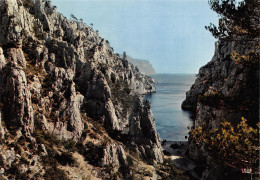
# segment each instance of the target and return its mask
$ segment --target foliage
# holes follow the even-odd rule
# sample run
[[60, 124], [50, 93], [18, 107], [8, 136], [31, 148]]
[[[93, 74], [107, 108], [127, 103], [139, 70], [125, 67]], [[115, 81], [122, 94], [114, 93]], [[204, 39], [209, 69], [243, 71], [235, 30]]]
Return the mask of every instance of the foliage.
[[19, 167], [18, 169], [18, 165], [13, 163], [11, 167], [10, 168], [6, 170], [6, 175], [8, 175], [8, 179], [29, 179], [29, 177], [27, 173], [24, 173], [20, 172]]
[[62, 165], [64, 166], [68, 165], [71, 166], [75, 166], [77, 165], [76, 160], [72, 155], [72, 153], [66, 152], [62, 152], [61, 154], [57, 154], [54, 156], [57, 161]]
[[72, 20], [77, 21], [78, 21], [78, 20], [75, 15], [71, 14], [70, 16]]
[[34, 25], [33, 28], [34, 33], [36, 38], [40, 39], [38, 40], [43, 40], [44, 39], [44, 35], [42, 31], [41, 33], [41, 26], [39, 25]]
[[45, 133], [44, 131], [37, 128], [33, 133], [33, 136], [36, 140], [38, 144], [44, 144], [49, 154], [49, 151], [52, 151], [54, 145], [59, 145], [59, 143], [60, 141], [54, 136], [48, 133]]
[[259, 9], [259, 0], [245, 0], [238, 2], [235, 0], [209, 0], [209, 4], [212, 10], [213, 10], [220, 16], [218, 28], [214, 24], [210, 24], [210, 26], [206, 26], [206, 29], [210, 31], [215, 38], [229, 40], [252, 40], [259, 36], [259, 26], [258, 28], [259, 21], [258, 17]]
[[254, 50], [252, 50], [244, 54], [242, 54], [242, 55], [235, 51], [232, 52], [231, 56], [232, 60], [236, 61], [238, 63], [245, 65], [249, 65], [258, 63], [259, 56], [258, 52], [257, 54]]
[[49, 180], [69, 180], [69, 179], [66, 174], [65, 171], [64, 171], [60, 169], [55, 166], [55, 167], [50, 168], [46, 170], [46, 172], [44, 176], [44, 179]]
[[127, 60], [127, 56], [125, 50], [123, 53], [123, 57], [122, 58], [123, 60]]
[[259, 158], [259, 149], [258, 145], [259, 139], [258, 137], [259, 133], [259, 129], [254, 129], [248, 126], [246, 122], [247, 120], [242, 117], [240, 122], [235, 129], [229, 122], [223, 120], [223, 121], [218, 129], [210, 130], [204, 127], [200, 127], [196, 129], [190, 130], [190, 137], [196, 144], [205, 145], [208, 150], [210, 154], [216, 162], [224, 163], [224, 164], [237, 169], [241, 168], [250, 167], [250, 168], [258, 166]]
[[223, 99], [224, 97], [223, 95], [217, 92], [215, 93], [213, 93], [201, 95], [199, 97], [199, 101], [203, 104], [208, 105], [212, 107], [218, 107]]
[[[31, 79], [34, 75], [38, 75], [43, 74], [40, 72], [42, 72], [40, 68], [38, 67], [40, 66], [34, 65], [33, 61], [27, 61], [26, 68], [25, 67], [24, 71], [26, 75], [27, 79], [28, 80], [30, 81], [31, 80], [30, 77]], [[27, 53], [23, 53], [25, 54]], [[28, 55], [24, 55], [26, 56]]]
[[114, 104], [117, 105], [119, 103], [121, 103], [123, 105], [124, 109], [123, 108], [124, 113], [126, 113], [125, 111], [129, 109], [132, 105], [136, 97], [133, 95], [131, 95], [131, 88], [130, 90], [129, 86], [126, 81], [122, 80], [118, 80], [113, 83], [113, 81], [107, 78], [107, 83], [108, 81], [109, 86], [111, 89], [111, 98]]
[[[255, 98], [255, 96], [245, 99], [244, 96], [231, 96], [233, 97], [228, 96], [224, 96], [221, 92], [215, 91], [213, 92], [201, 95], [199, 95], [198, 99], [201, 104], [215, 108], [224, 107], [228, 109], [233, 110], [247, 112], [250, 110], [252, 112], [258, 104], [258, 103], [257, 99], [253, 99]], [[250, 85], [251, 85], [248, 81], [248, 88], [254, 89], [249, 86]], [[248, 120], [251, 122], [252, 117]], [[252, 93], [253, 95], [256, 93]], [[251, 78], [252, 80], [254, 79], [252, 78]]]
[[36, 49], [39, 44], [38, 42], [31, 37], [27, 37], [27, 33], [25, 31], [23, 34], [22, 50], [23, 50], [26, 61], [31, 61], [35, 62], [32, 64], [35, 65], [38, 58], [37, 55]]
[[246, 65], [251, 65], [258, 64], [259, 60], [259, 52], [256, 50], [259, 49], [259, 24], [260, 0], [245, 0], [238, 2], [235, 0], [209, 0], [210, 8], [215, 11], [220, 17], [218, 27], [213, 24], [206, 26], [206, 29], [210, 31], [214, 37], [220, 40], [228, 41], [232, 41], [236, 42], [245, 49], [245, 54], [240, 54], [235, 51], [231, 54], [231, 58], [238, 63]]
[[3, 167], [4, 165], [4, 160], [2, 155], [0, 153], [0, 166]]
[[48, 47], [49, 53], [52, 53], [57, 54], [57, 47], [58, 41], [54, 39], [51, 39], [46, 41], [46, 46]]
[[91, 164], [95, 166], [100, 166], [100, 161], [104, 156], [104, 148], [106, 148], [102, 145], [99, 146], [94, 144], [91, 142], [87, 142], [85, 146], [84, 145], [84, 149], [80, 149], [82, 150], [82, 154], [84, 157], [86, 161], [87, 161]]
[[170, 159], [165, 159], [163, 163], [164, 164], [159, 164], [155, 166], [157, 174], [159, 174], [162, 178], [163, 179], [170, 180], [170, 179], [187, 180], [191, 179], [189, 174], [188, 171], [186, 171], [180, 168], [177, 168], [174, 164], [174, 162]]

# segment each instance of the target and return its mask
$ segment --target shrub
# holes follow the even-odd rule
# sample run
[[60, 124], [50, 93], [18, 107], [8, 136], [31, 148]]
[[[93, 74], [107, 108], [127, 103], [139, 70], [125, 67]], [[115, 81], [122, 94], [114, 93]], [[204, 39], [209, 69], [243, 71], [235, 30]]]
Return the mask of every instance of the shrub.
[[28, 9], [32, 8], [33, 7], [33, 3], [29, 0], [22, 0], [23, 4], [24, 7]]
[[155, 166], [157, 167], [156, 170], [158, 174], [163, 178], [161, 179], [175, 179], [182, 180], [180, 179], [186, 180], [190, 179], [190, 176], [187, 171], [184, 170], [176, 167], [171, 159], [165, 159], [163, 164]]
[[209, 94], [205, 95], [207, 94], [201, 95], [199, 96], [199, 100], [202, 104], [211, 106], [212, 107], [218, 107], [220, 104], [221, 100], [225, 99], [224, 98], [222, 94], [218, 93], [212, 93], [214, 94]]
[[0, 155], [0, 166], [3, 167], [4, 165], [4, 160], [1, 154]]
[[24, 164], [29, 165], [30, 163], [26, 158], [22, 156], [20, 160], [20, 163]]
[[62, 152], [62, 153], [61, 155], [57, 154], [53, 157], [61, 164], [61, 165], [66, 166], [66, 165], [73, 166], [77, 165], [75, 158], [73, 157], [71, 153], [67, 152]]
[[39, 25], [34, 25], [33, 28], [36, 39], [37, 37], [39, 40], [43, 40], [44, 39], [44, 35], [43, 32], [39, 31], [41, 30], [41, 26]]
[[50, 39], [52, 40], [47, 40], [46, 43], [47, 48], [48, 46], [49, 53], [56, 53], [58, 41], [54, 39]]
[[70, 139], [69, 140], [63, 141], [62, 144], [63, 145], [65, 149], [70, 150], [68, 151], [73, 152], [77, 151], [76, 144], [77, 144], [74, 140]]
[[172, 155], [171, 154], [169, 151], [165, 150], [163, 150], [163, 154], [168, 156]]
[[231, 59], [237, 62], [238, 63], [245, 65], [254, 65], [259, 63], [259, 53], [257, 53], [253, 50], [251, 50], [251, 51], [241, 55], [242, 54], [240, 54], [235, 51], [234, 50], [231, 54]]
[[32, 61], [28, 62], [27, 61], [26, 68], [24, 70], [25, 73], [27, 77], [35, 75], [39, 75], [41, 71], [41, 69], [35, 65], [32, 64]]
[[99, 163], [102, 158], [103, 158], [104, 154], [104, 148], [106, 147], [94, 145], [94, 144], [90, 142], [89, 141], [86, 145], [87, 150], [83, 153], [85, 160], [89, 161], [89, 163], [93, 165], [97, 166], [101, 165]]
[[30, 179], [27, 173], [25, 172], [26, 173], [22, 173], [20, 172], [17, 164], [13, 163], [11, 167], [10, 168], [6, 170], [6, 175], [8, 175], [8, 179]]
[[223, 121], [218, 129], [209, 130], [205, 127], [201, 127], [194, 129], [190, 131], [190, 139], [196, 143], [202, 145], [204, 144], [215, 161], [237, 169], [248, 167], [258, 167], [259, 157], [259, 149], [258, 145], [259, 139], [259, 129], [254, 129], [246, 124], [246, 119], [242, 117], [240, 122], [235, 129], [229, 122], [223, 120]]
[[53, 168], [48, 168], [45, 173], [44, 178], [47, 180], [69, 180], [69, 179], [64, 171], [56, 167], [51, 167]]

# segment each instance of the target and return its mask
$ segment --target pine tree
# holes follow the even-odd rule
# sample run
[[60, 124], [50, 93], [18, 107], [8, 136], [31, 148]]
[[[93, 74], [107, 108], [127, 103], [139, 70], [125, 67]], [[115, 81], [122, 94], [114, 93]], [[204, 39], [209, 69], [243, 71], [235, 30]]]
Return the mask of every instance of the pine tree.
[[212, 10], [214, 10], [220, 17], [218, 26], [211, 23], [211, 25], [204, 27], [211, 32], [214, 37], [222, 41], [234, 42], [238, 45], [246, 50], [244, 54], [240, 54], [235, 51], [231, 54], [231, 58], [235, 61], [242, 64], [251, 66], [252, 65], [258, 65], [259, 59], [259, 24], [260, 2], [259, 0], [245, 0], [238, 2], [235, 0], [209, 0], [209, 4]]
[[259, 18], [260, 4], [258, 0], [245, 0], [241, 2], [236, 2], [236, 0], [209, 0], [209, 4], [212, 10], [213, 10], [220, 16], [218, 28], [215, 24], [210, 24], [210, 26], [206, 26], [206, 29], [210, 31], [214, 37], [221, 40], [242, 41], [251, 41], [255, 39], [255, 38], [259, 38]]

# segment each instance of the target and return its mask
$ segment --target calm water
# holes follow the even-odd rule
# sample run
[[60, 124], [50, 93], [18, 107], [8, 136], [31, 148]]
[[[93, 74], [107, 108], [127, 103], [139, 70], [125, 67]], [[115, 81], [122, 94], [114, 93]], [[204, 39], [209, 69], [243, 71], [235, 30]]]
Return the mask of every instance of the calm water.
[[156, 124], [156, 128], [159, 134], [161, 139], [165, 139], [169, 141], [185, 141], [185, 136], [188, 136], [188, 131], [187, 127], [193, 125], [193, 123], [188, 112], [182, 111], [181, 106], [182, 101], [185, 99], [186, 91], [188, 91], [195, 80], [195, 75], [175, 74], [159, 74], [151, 76], [157, 83], [155, 83], [157, 92], [147, 96], [146, 98], [151, 101], [153, 114], [155, 119]]

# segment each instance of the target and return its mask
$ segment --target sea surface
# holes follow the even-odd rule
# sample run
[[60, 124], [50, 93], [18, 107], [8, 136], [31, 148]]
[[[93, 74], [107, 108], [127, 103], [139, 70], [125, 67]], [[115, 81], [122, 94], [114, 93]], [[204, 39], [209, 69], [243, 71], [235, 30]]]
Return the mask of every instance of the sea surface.
[[187, 141], [186, 136], [188, 137], [188, 133], [189, 131], [187, 127], [191, 127], [193, 125], [193, 121], [191, 120], [189, 112], [181, 110], [181, 102], [185, 99], [186, 95], [186, 91], [188, 91], [194, 82], [196, 78], [194, 74], [157, 74], [150, 76], [155, 80], [156, 92], [145, 97], [151, 102], [152, 106], [152, 111], [155, 119], [157, 132], [159, 133], [161, 139], [164, 139], [168, 141]]

